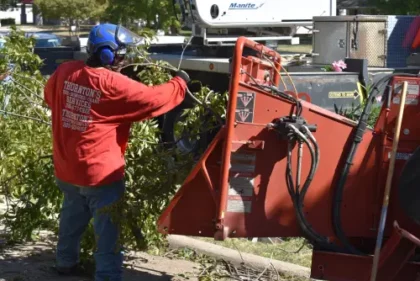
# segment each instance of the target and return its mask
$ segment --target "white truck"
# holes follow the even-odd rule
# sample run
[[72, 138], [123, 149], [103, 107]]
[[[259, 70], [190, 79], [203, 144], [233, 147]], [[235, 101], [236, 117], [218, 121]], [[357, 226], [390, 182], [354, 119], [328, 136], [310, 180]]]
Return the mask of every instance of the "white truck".
[[[180, 67], [188, 72], [192, 78], [200, 81], [219, 93], [228, 90], [230, 66], [230, 60], [238, 36], [244, 36], [275, 49], [280, 42], [288, 42], [292, 44], [299, 44], [298, 33], [312, 33], [314, 51], [310, 55], [329, 60], [331, 56], [346, 60], [348, 68], [343, 72], [325, 72], [320, 69], [326, 64], [332, 63], [335, 59], [320, 65], [307, 64], [301, 65], [288, 64], [287, 59], [281, 63], [289, 73], [279, 88], [285, 91], [285, 86], [292, 90], [292, 84], [296, 87], [298, 92], [305, 92], [310, 96], [311, 102], [330, 110], [347, 108], [359, 105], [360, 85], [365, 86], [373, 73], [378, 77], [396, 70], [385, 67], [375, 68], [370, 67], [368, 72], [368, 60], [373, 61], [381, 57], [385, 63], [388, 53], [377, 53], [392, 49], [384, 46], [389, 42], [391, 47], [396, 45], [393, 36], [402, 37], [406, 27], [391, 22], [385, 17], [359, 16], [336, 16], [337, 5], [336, 0], [240, 0], [236, 1], [216, 0], [174, 0], [174, 4], [180, 4], [182, 17], [179, 21], [192, 32], [191, 36], [157, 36], [152, 42], [149, 51], [153, 60], [164, 60], [178, 67], [182, 55]], [[164, 142], [175, 142], [187, 151], [206, 146], [211, 137], [201, 136], [199, 144], [189, 142], [187, 137], [177, 140], [175, 126], [181, 115], [183, 109], [193, 104], [187, 99], [182, 105], [159, 119], [164, 133]], [[378, 46], [374, 51], [370, 46]], [[385, 48], [379, 48], [382, 43]], [[293, 79], [293, 84], [289, 78]]]
[[[220, 50], [228, 46], [233, 46], [239, 36], [244, 35], [253, 40], [272, 47], [283, 41], [287, 41], [293, 44], [299, 44], [299, 38], [293, 36], [300, 33], [310, 33], [313, 16], [336, 16], [336, 0], [296, 0], [292, 2], [281, 0], [226, 1], [222, 0], [174, 0], [181, 8], [182, 17], [180, 20], [183, 25], [192, 31], [192, 39], [189, 46], [193, 49], [199, 50], [202, 57], [216, 55], [215, 50]], [[190, 39], [183, 36], [158, 36], [153, 43], [155, 46], [162, 45], [177, 45], [182, 44]]]
[[[185, 47], [185, 51], [182, 57], [181, 68], [187, 71], [193, 79], [199, 80], [204, 84], [216, 91], [223, 92], [228, 90], [230, 61], [236, 41], [239, 36], [244, 36], [270, 47], [276, 49], [279, 43], [299, 44], [299, 38], [295, 35], [305, 33], [311, 33], [313, 28], [313, 18], [319, 16], [336, 16], [336, 0], [296, 0], [292, 1], [278, 0], [240, 0], [236, 1], [216, 0], [173, 0], [180, 6], [182, 15], [180, 20], [183, 25], [192, 31], [191, 37], [187, 36], [158, 36], [153, 40], [150, 50], [152, 59], [166, 61], [175, 66], [179, 65], [181, 54]], [[334, 100], [319, 96], [314, 102], [333, 110], [336, 102], [339, 107], [343, 104], [354, 101], [353, 95], [356, 90], [359, 79], [359, 72], [354, 72], [350, 74], [336, 73], [315, 73], [311, 70], [300, 70], [298, 75], [293, 78], [296, 86], [303, 92], [330, 92], [334, 90], [347, 93], [347, 101], [340, 99]], [[191, 106], [190, 102], [186, 101], [179, 107], [162, 117], [162, 123], [164, 134], [164, 141], [170, 142], [174, 141], [185, 150], [193, 150], [208, 143], [209, 136], [200, 136], [200, 144], [192, 143], [185, 136], [180, 142], [174, 128], [181, 115], [183, 108]], [[285, 78], [285, 82], [291, 90], [291, 81]], [[319, 81], [315, 85], [310, 81]], [[287, 67], [287, 63], [283, 62], [283, 66]]]

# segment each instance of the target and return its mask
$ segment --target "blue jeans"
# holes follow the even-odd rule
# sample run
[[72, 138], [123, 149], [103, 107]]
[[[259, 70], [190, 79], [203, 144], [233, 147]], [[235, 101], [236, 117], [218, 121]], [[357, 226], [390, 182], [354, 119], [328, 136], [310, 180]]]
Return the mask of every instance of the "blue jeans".
[[79, 187], [62, 182], [57, 179], [58, 186], [64, 194], [64, 201], [62, 206], [59, 227], [59, 234], [57, 246], [56, 262], [58, 267], [71, 267], [76, 265], [79, 261], [80, 241], [83, 234], [92, 218], [96, 240], [96, 251], [94, 255], [96, 267], [95, 276], [95, 281], [122, 281], [122, 275], [123, 255], [121, 247], [118, 243], [119, 233], [119, 227], [106, 212], [100, 212], [101, 208], [108, 206], [122, 198], [125, 190], [124, 180], [119, 181], [109, 185], [94, 188], [88, 187]]

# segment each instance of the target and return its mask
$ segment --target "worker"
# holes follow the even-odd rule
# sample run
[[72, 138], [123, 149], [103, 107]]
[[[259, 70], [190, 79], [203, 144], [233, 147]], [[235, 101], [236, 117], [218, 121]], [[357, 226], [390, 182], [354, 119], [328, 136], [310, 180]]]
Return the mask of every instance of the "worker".
[[139, 37], [124, 27], [111, 24], [101, 24], [94, 27], [89, 34], [87, 50], [89, 56], [86, 62], [80, 61], [72, 61], [61, 64], [46, 83], [44, 94], [45, 101], [51, 109], [52, 117], [53, 158], [56, 182], [65, 196], [60, 214], [55, 270], [64, 275], [79, 274], [79, 246], [81, 237], [92, 218], [96, 240], [95, 265], [95, 281], [121, 281], [123, 260], [122, 246], [118, 244], [119, 223], [111, 219], [110, 213], [99, 211], [103, 208], [117, 203], [123, 196], [125, 190], [124, 177], [124, 155], [129, 136], [129, 132], [131, 123], [159, 116], [173, 109], [183, 101], [190, 79], [187, 73], [183, 71], [175, 72], [173, 78], [165, 84], [149, 87], [125, 76], [118, 72], [124, 61], [127, 48], [139, 43]]

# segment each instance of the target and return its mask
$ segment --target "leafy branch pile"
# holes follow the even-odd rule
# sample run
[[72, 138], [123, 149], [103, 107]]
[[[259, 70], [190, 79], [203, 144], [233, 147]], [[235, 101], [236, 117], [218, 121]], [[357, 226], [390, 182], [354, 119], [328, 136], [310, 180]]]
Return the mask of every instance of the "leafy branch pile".
[[[43, 86], [47, 80], [37, 71], [42, 63], [38, 56], [31, 53], [34, 42], [31, 38], [25, 38], [23, 33], [14, 29], [1, 51], [1, 73], [10, 75], [0, 85], [0, 158], [0, 195], [4, 195], [7, 205], [6, 213], [0, 216], [0, 224], [5, 224], [9, 242], [33, 240], [36, 230], [49, 230], [56, 233], [58, 225], [58, 216], [62, 201], [62, 195], [56, 186], [52, 162], [50, 111], [43, 102]], [[174, 145], [161, 143], [161, 134], [156, 120], [149, 120], [132, 125], [131, 137], [126, 155], [126, 178], [127, 190], [124, 200], [102, 211], [117, 215], [116, 209], [122, 210], [122, 215], [116, 218], [122, 223], [121, 241], [127, 247], [133, 247], [137, 249], [160, 249], [166, 240], [156, 231], [156, 223], [158, 216], [181, 184], [195, 162], [192, 156], [181, 154]], [[160, 84], [172, 78], [165, 62], [148, 63], [147, 54], [144, 50], [137, 50], [136, 61], [141, 65], [136, 78], [146, 84]], [[204, 87], [194, 96], [217, 114], [224, 115], [226, 99], [206, 99], [210, 90]], [[203, 126], [199, 117], [207, 113], [207, 109], [198, 105], [185, 112], [185, 125], [196, 131]], [[82, 242], [82, 258], [90, 257], [95, 245], [92, 225], [90, 226]], [[207, 125], [215, 125], [210, 117]]]

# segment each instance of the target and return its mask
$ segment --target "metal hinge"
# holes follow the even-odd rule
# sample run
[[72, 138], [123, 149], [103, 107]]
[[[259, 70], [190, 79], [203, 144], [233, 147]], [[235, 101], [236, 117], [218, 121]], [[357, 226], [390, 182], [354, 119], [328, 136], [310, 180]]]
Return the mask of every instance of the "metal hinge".
[[379, 55], [378, 58], [384, 60], [387, 58], [387, 55]]

